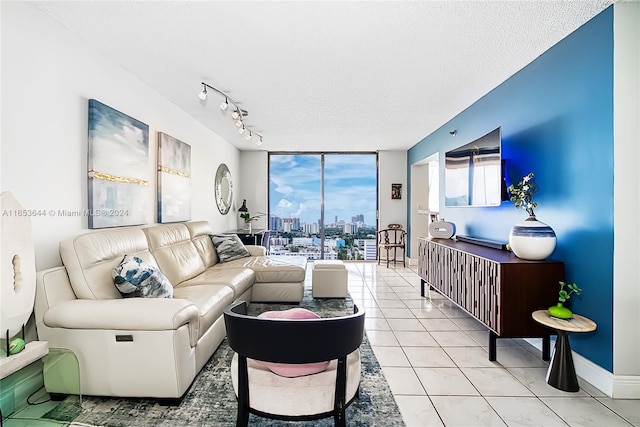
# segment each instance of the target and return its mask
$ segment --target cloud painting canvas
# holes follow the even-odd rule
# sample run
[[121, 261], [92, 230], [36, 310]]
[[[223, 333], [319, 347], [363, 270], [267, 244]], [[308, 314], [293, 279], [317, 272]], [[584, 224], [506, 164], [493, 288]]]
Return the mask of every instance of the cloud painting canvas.
[[88, 139], [88, 225], [89, 229], [145, 224], [148, 212], [149, 184], [149, 126], [94, 99], [89, 99], [88, 117], [89, 132]]
[[191, 220], [191, 146], [167, 134], [158, 132], [158, 189], [157, 194], [158, 212], [158, 223], [164, 223], [186, 221]]

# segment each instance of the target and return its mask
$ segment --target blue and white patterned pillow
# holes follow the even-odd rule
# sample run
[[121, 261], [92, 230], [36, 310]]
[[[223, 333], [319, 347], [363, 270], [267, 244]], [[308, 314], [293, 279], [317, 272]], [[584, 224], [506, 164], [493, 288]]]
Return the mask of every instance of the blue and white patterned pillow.
[[220, 263], [222, 263], [238, 259], [251, 256], [251, 255], [240, 239], [237, 234], [223, 234], [221, 235], [210, 235], [214, 247], [219, 257]]
[[165, 298], [173, 298], [173, 286], [160, 270], [136, 256], [129, 255], [125, 255], [122, 261], [113, 271], [113, 279], [117, 288], [124, 297]]

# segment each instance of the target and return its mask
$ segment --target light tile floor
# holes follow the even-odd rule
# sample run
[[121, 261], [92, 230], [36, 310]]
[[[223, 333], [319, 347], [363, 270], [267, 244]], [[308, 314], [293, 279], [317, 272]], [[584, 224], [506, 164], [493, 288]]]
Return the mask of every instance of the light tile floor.
[[367, 309], [365, 327], [371, 344], [408, 427], [449, 426], [475, 427], [480, 426], [640, 426], [640, 400], [613, 400], [580, 378], [581, 391], [574, 393], [563, 392], [548, 385], [545, 380], [548, 363], [542, 360], [540, 351], [523, 339], [498, 339], [497, 362], [488, 361], [488, 331], [484, 326], [436, 292], [431, 292], [431, 300], [420, 297], [420, 279], [414, 267], [386, 266], [373, 263], [347, 263], [349, 275], [349, 291], [355, 302]]
[[[435, 292], [431, 293], [432, 300], [420, 297], [420, 280], [414, 268], [379, 266], [375, 263], [346, 263], [349, 275], [349, 291], [355, 302], [366, 309], [365, 329], [374, 351], [397, 402], [407, 427], [454, 426], [467, 427], [490, 426], [584, 426], [603, 427], [640, 425], [640, 400], [613, 400], [581, 379], [581, 390], [576, 393], [562, 392], [548, 385], [545, 380], [548, 363], [541, 360], [541, 352], [522, 339], [498, 339], [497, 362], [489, 362], [487, 353], [488, 332], [484, 326]], [[38, 420], [39, 416], [51, 409], [52, 401], [44, 405], [27, 407], [3, 421], [5, 427], [41, 427], [67, 425]]]

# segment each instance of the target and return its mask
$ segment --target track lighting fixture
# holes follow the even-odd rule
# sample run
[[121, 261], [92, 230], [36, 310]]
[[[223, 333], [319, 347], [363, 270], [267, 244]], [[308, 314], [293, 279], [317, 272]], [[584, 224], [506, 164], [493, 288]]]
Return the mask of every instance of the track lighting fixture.
[[259, 139], [255, 142], [259, 146], [262, 144], [263, 140], [262, 136], [246, 127], [243, 118], [248, 115], [248, 111], [240, 108], [237, 101], [235, 101], [222, 91], [203, 82], [202, 81], [203, 90], [197, 96], [204, 102], [208, 96], [207, 90], [209, 89], [223, 96], [224, 99], [219, 106], [222, 111], [224, 111], [228, 108], [230, 103], [235, 109], [231, 115], [238, 129], [239, 134], [243, 134], [246, 130], [245, 138], [248, 142], [252, 139], [254, 135]]

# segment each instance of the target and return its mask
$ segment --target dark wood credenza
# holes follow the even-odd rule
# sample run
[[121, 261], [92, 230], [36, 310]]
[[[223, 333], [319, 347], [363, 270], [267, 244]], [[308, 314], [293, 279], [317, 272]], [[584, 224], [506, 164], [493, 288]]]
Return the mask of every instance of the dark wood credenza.
[[564, 263], [552, 260], [530, 261], [518, 258], [512, 252], [449, 239], [418, 238], [418, 272], [421, 279], [421, 295], [425, 297], [425, 285], [429, 286], [450, 300], [486, 326], [489, 330], [489, 360], [496, 361], [496, 338], [543, 338], [543, 360], [549, 360], [550, 331], [534, 321], [531, 316], [534, 311], [547, 308], [557, 302], [558, 281], [564, 280]]

